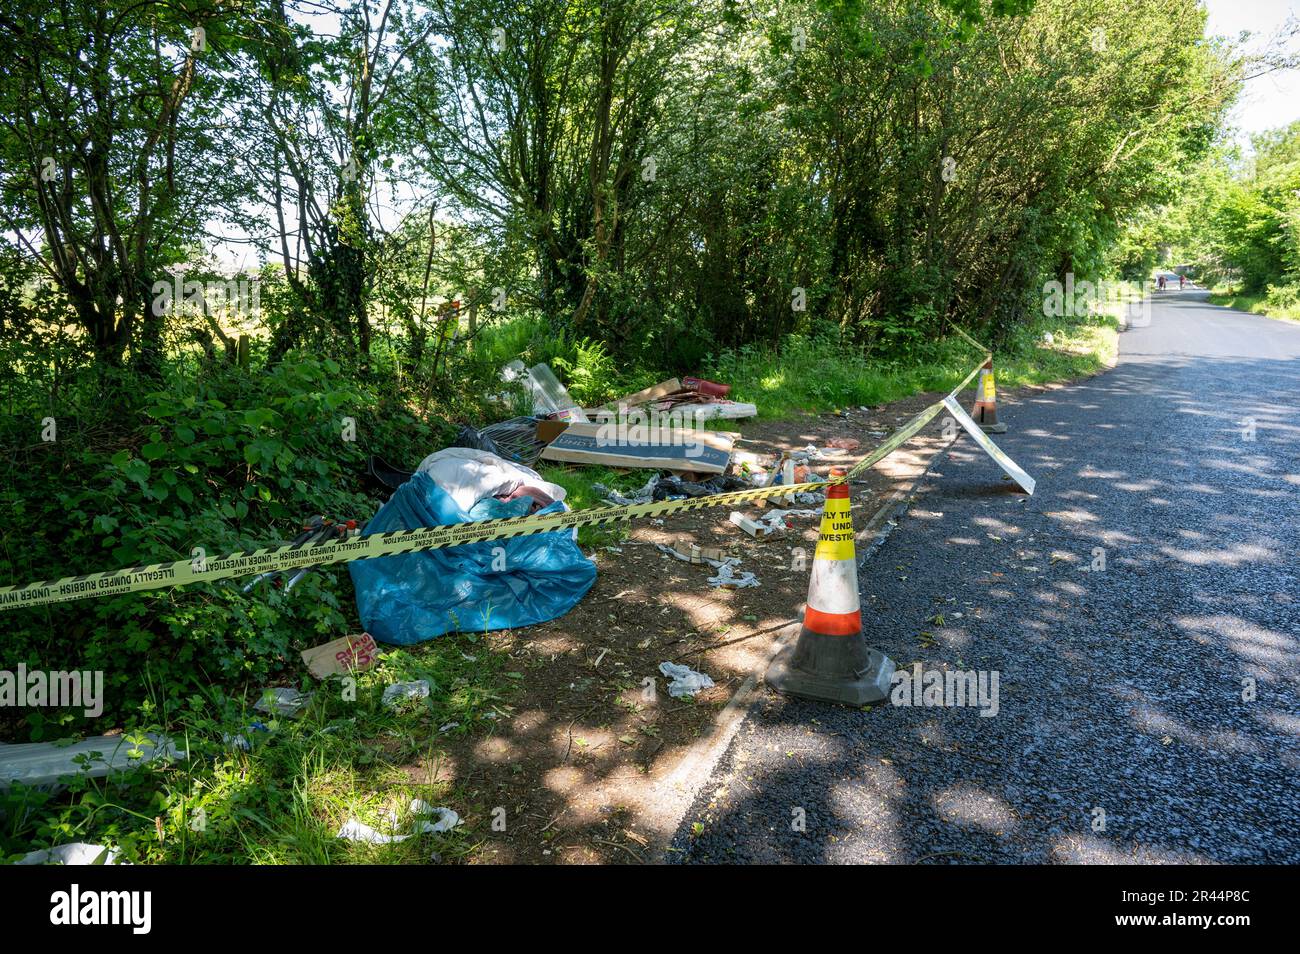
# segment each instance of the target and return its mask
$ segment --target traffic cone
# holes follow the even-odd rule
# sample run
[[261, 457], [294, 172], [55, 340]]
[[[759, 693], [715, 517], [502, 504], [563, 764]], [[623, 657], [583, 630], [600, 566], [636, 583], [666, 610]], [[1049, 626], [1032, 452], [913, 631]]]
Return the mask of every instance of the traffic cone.
[[1006, 425], [998, 422], [996, 403], [996, 389], [992, 358], [990, 357], [980, 371], [977, 386], [977, 393], [972, 415], [974, 419], [986, 433], [1005, 433], [1007, 429]]
[[895, 664], [883, 654], [867, 646], [862, 629], [848, 483], [846, 469], [837, 467], [831, 470], [832, 482], [827, 489], [820, 533], [812, 567], [808, 599], [802, 623], [795, 623], [786, 629], [787, 642], [773, 660], [765, 676], [767, 684], [784, 693], [822, 701], [858, 706], [888, 698]]

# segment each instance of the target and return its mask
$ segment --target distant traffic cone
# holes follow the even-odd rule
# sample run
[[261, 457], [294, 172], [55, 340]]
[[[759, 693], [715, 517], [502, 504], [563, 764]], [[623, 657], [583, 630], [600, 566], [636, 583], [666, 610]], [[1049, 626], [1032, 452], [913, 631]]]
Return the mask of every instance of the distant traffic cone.
[[977, 386], [977, 393], [972, 415], [974, 419], [986, 433], [1006, 433], [1007, 425], [997, 422], [996, 389], [992, 358], [990, 357], [980, 371]]
[[[808, 599], [803, 621], [786, 628], [786, 644], [773, 660], [765, 676], [767, 684], [784, 693], [822, 701], [858, 706], [888, 698], [895, 663], [867, 645], [862, 630], [848, 481], [842, 479], [827, 488], [820, 533], [812, 567]], [[831, 479], [847, 477], [847, 469], [838, 467], [831, 470]]]

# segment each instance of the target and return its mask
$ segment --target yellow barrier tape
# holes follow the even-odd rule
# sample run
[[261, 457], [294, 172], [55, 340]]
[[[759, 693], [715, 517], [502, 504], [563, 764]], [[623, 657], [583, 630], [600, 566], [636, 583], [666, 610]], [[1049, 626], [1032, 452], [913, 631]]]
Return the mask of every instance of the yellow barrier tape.
[[992, 350], [979, 342], [954, 323], [951, 319], [948, 319], [949, 326], [954, 330], [964, 339], [973, 346], [982, 352], [988, 355], [992, 355]]
[[[211, 582], [263, 572], [297, 569], [558, 531], [783, 496], [822, 489], [831, 483], [849, 480], [889, 455], [944, 409], [942, 400], [925, 408], [891, 435], [889, 439], [858, 461], [842, 479], [728, 492], [705, 497], [596, 508], [578, 511], [377, 533], [313, 545], [283, 545], [231, 553], [214, 559], [202, 556], [0, 588], [0, 611], [69, 601], [175, 587], [200, 582]], [[978, 366], [948, 398], [966, 386], [979, 370]]]

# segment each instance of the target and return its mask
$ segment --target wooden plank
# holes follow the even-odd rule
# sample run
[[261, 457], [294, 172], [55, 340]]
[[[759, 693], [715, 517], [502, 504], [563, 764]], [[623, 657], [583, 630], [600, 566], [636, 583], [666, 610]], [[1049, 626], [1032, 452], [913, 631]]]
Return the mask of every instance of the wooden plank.
[[612, 402], [607, 406], [616, 407], [621, 404], [629, 407], [646, 403], [683, 389], [680, 380], [676, 378], [671, 378], [653, 386], [623, 397]]

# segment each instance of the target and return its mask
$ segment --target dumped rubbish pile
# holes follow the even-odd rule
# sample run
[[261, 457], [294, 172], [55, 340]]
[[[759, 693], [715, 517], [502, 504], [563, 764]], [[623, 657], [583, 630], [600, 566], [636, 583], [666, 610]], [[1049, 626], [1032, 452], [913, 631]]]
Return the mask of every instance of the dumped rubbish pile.
[[[817, 481], [813, 466], [840, 451], [811, 445], [772, 456], [740, 450], [741, 434], [701, 426], [707, 420], [753, 417], [757, 407], [730, 399], [731, 385], [696, 377], [672, 378], [594, 409], [583, 409], [547, 365], [512, 361], [502, 372], [502, 381], [524, 395], [531, 413], [481, 425], [462, 425], [452, 446], [432, 452], [413, 470], [405, 470], [373, 457], [368, 461], [368, 476], [391, 494], [365, 526], [315, 517], [304, 523], [299, 539], [308, 547], [325, 536], [371, 535], [568, 511], [564, 487], [545, 481], [533, 467], [538, 461], [654, 472], [632, 492], [594, 484], [607, 503], [618, 506], [696, 499], [729, 492], [780, 487]], [[482, 631], [522, 627], [554, 619], [572, 610], [595, 582], [596, 566], [576, 545], [576, 531], [569, 529], [349, 561], [367, 646], [334, 641], [303, 653], [303, 661], [317, 678], [365, 668], [377, 655], [375, 643], [410, 645], [453, 631]], [[755, 539], [790, 530], [792, 519], [815, 515], [825, 495], [803, 491], [770, 498], [792, 509], [768, 509], [769, 499], [756, 499], [757, 514], [731, 513], [731, 522]], [[739, 568], [740, 559], [719, 554], [698, 558], [716, 571], [708, 580], [715, 587], [738, 589], [761, 585], [755, 575]]]
[[[557, 531], [494, 541], [471, 543], [450, 548], [425, 550], [348, 563], [356, 590], [359, 614], [367, 632], [383, 643], [410, 645], [453, 631], [480, 632], [531, 625], [561, 616], [582, 599], [595, 581], [596, 567], [579, 549], [573, 531]], [[544, 480], [536, 471], [483, 450], [453, 446], [430, 454], [370, 520], [361, 535], [567, 511], [564, 488]]]

